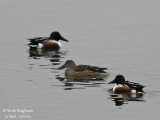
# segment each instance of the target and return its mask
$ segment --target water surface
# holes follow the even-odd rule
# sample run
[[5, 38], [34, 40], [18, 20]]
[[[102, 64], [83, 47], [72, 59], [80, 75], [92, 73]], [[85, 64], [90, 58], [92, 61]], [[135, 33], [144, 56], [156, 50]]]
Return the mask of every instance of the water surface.
[[[4, 116], [12, 113], [7, 113], [2, 110], [7, 109], [30, 109], [34, 111], [27, 114], [31, 115], [33, 120], [54, 119], [59, 120], [80, 119], [95, 120], [99, 119], [103, 120], [110, 119], [129, 119], [133, 120], [138, 119], [154, 119], [159, 118], [160, 78], [159, 74], [160, 70], [159, 38], [160, 24], [160, 12], [159, 1], [155, 0], [91, 0], [83, 0], [79, 1], [71, 0], [36, 0], [32, 1], [16, 0], [12, 1], [8, 0], [0, 0], [0, 14], [1, 18], [0, 23], [0, 67], [0, 99], [1, 119], [5, 120]], [[55, 70], [68, 59], [72, 59], [78, 64], [87, 64], [100, 66], [108, 68], [107, 72], [109, 72], [111, 76], [99, 81], [79, 81], [67, 82], [64, 78], [64, 70]], [[116, 74], [123, 74], [127, 80], [140, 83], [148, 87], [144, 88], [145, 94], [136, 98], [123, 99], [107, 91], [114, 86], [106, 84], [115, 78]], [[60, 51], [56, 52], [29, 51], [27, 38], [42, 36], [48, 37], [52, 31], [58, 31], [66, 38], [71, 41], [68, 43], [62, 42], [63, 47]], [[22, 113], [15, 113], [18, 115]]]

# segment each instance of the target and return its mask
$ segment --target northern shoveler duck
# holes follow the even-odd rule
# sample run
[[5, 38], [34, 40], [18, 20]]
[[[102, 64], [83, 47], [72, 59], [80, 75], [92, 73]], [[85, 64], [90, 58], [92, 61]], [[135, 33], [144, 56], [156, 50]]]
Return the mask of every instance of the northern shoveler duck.
[[58, 40], [62, 40], [66, 42], [70, 42], [68, 40], [63, 37], [62, 37], [60, 33], [56, 31], [52, 32], [50, 35], [50, 37], [38, 37], [27, 39], [31, 42], [28, 44], [31, 49], [38, 48], [42, 49], [41, 48], [45, 50], [55, 50], [61, 48], [62, 46], [61, 42]]
[[117, 94], [128, 93], [144, 93], [144, 91], [142, 89], [146, 86], [141, 85], [138, 83], [131, 82], [127, 81], [125, 81], [125, 79], [123, 75], [117, 75], [115, 79], [113, 81], [109, 82], [109, 84], [114, 83], [118, 84], [117, 85], [116, 84], [112, 90], [113, 92]]
[[97, 78], [102, 78], [106, 77], [107, 73], [103, 70], [105, 70], [108, 68], [103, 68], [95, 66], [85, 65], [80, 65], [76, 66], [75, 62], [72, 60], [67, 60], [64, 65], [60, 66], [58, 69], [68, 68], [65, 70], [65, 75], [68, 77], [70, 77], [84, 79], [88, 79], [95, 78], [99, 79]]

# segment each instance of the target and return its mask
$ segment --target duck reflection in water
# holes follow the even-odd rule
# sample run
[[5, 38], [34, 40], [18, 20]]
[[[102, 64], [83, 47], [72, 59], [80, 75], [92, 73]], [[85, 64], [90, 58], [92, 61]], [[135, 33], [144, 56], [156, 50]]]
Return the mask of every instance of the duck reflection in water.
[[109, 82], [109, 84], [116, 83], [116, 84], [113, 88], [108, 90], [108, 93], [109, 91], [111, 97], [109, 98], [112, 99], [114, 101], [116, 106], [120, 106], [124, 104], [126, 104], [130, 101], [146, 102], [145, 101], [143, 98], [144, 91], [142, 89], [146, 86], [141, 85], [138, 83], [131, 82], [127, 81], [125, 81], [125, 79], [123, 75], [117, 75], [115, 79], [113, 81]]
[[44, 51], [40, 50], [31, 50], [30, 48], [29, 53], [29, 59], [36, 59], [45, 58], [49, 58], [50, 62], [52, 62], [54, 66], [55, 65], [59, 65], [61, 63], [61, 59], [65, 57], [67, 55], [68, 51], [63, 51], [57, 50], [59, 51], [47, 50], [42, 50]]
[[88, 78], [84, 79], [76, 78], [68, 77], [64, 77], [66, 78], [59, 76], [61, 75], [57, 75], [56, 79], [57, 79], [63, 83], [64, 85], [63, 84], [64, 90], [80, 89], [85, 89], [87, 87], [98, 87], [102, 84], [106, 84], [105, 79], [101, 78], [102, 79], [86, 79]]
[[116, 94], [112, 92], [110, 91], [112, 90], [108, 90], [108, 91], [110, 94], [109, 100], [110, 99], [115, 102], [116, 107], [117, 106], [121, 106], [125, 104], [127, 104], [131, 101], [140, 102], [145, 102], [144, 98], [143, 97], [144, 94], [142, 93], [135, 94], [127, 93]]
[[96, 81], [104, 81], [104, 77], [105, 79], [109, 74], [104, 71], [108, 69], [107, 68], [97, 67], [98, 66], [82, 65], [76, 65], [74, 61], [72, 60], [68, 60], [64, 63], [65, 64], [61, 66], [57, 69], [61, 69], [66, 68], [65, 73], [66, 82], [68, 83], [68, 82], [78, 85], [76, 84], [83, 85], [88, 85], [92, 82], [94, 82], [94, 85], [97, 85], [101, 83], [96, 83]]

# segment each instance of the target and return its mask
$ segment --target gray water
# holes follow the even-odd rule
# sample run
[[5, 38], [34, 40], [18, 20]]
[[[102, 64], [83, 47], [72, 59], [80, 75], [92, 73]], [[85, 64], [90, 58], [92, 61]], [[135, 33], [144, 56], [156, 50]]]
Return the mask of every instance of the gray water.
[[[133, 120], [138, 119], [146, 120], [159, 118], [160, 98], [160, 56], [159, 52], [160, 48], [160, 6], [160, 1], [156, 0], [69, 0], [0, 0], [0, 87], [0, 112], [2, 120], [12, 120], [16, 118], [5, 118], [5, 116], [14, 115], [18, 116], [22, 115], [26, 115], [30, 116], [32, 120], [83, 120], [81, 119], [90, 120], [122, 119], [124, 120], [129, 119]], [[110, 75], [102, 81], [76, 82], [67, 82], [66, 79], [57, 79], [57, 77], [64, 77], [64, 70], [56, 70], [56, 68], [63, 64], [67, 59], [72, 59], [78, 64], [86, 64], [107, 67]], [[126, 79], [147, 86], [144, 88], [145, 94], [134, 100], [127, 100], [123, 99], [118, 105], [116, 98], [107, 91], [114, 86], [107, 83], [115, 78], [119, 74], [124, 75]], [[58, 31], [66, 38], [71, 41], [67, 43], [62, 41], [63, 47], [59, 52], [44, 53], [42, 52], [33, 52], [29, 51], [27, 38], [49, 36], [52, 31]], [[13, 110], [22, 109], [33, 110], [26, 113], [4, 111], [9, 109]], [[27, 120], [30, 118], [21, 118]]]

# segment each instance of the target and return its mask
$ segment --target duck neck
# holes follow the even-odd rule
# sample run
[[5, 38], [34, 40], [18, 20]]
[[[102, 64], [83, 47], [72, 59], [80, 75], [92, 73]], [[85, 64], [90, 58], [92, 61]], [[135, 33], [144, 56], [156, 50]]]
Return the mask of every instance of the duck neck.
[[73, 74], [75, 71], [71, 68], [67, 68], [65, 71], [65, 75], [69, 76]]
[[76, 64], [74, 63], [73, 63], [68, 66], [67, 67], [67, 68], [71, 68], [72, 69], [76, 68]]

